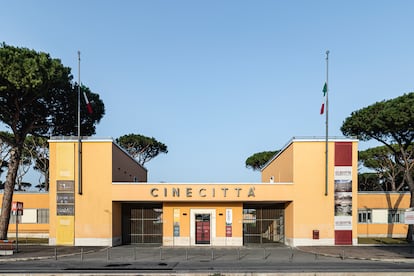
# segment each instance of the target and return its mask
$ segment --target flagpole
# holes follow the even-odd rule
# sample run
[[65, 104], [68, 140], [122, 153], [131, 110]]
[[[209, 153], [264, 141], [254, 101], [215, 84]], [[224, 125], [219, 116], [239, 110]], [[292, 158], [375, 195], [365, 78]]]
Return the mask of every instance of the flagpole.
[[328, 117], [329, 110], [328, 101], [329, 91], [328, 78], [328, 74], [329, 54], [329, 50], [327, 50], [326, 53], [326, 105], [326, 117], [325, 121], [326, 126], [325, 133], [325, 196], [329, 195], [328, 194]]
[[80, 106], [81, 102], [81, 90], [80, 85], [81, 87], [80, 80], [80, 51], [78, 51], [78, 194], [82, 196], [82, 152], [81, 131], [81, 110]]

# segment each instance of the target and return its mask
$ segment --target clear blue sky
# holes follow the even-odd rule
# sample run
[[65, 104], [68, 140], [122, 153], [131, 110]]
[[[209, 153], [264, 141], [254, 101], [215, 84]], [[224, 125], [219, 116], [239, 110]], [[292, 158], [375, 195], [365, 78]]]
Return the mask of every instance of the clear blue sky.
[[247, 157], [256, 152], [279, 149], [294, 136], [325, 136], [325, 117], [318, 114], [323, 100], [322, 89], [326, 77], [325, 52], [330, 49], [329, 69], [330, 98], [330, 136], [340, 136], [341, 123], [353, 111], [381, 100], [393, 98], [414, 90], [414, 24], [413, 19], [414, 1], [178, 1], [12, 1], [0, 0], [0, 40], [12, 45], [50, 53], [52, 57], [61, 59], [63, 64], [72, 68], [72, 73], [77, 81], [77, 50], [81, 51], [81, 81], [102, 97], [106, 107], [106, 114], [97, 128], [96, 137], [118, 137], [125, 134], [137, 133], [153, 137], [167, 145], [170, 152], [147, 163], [149, 182], [260, 182], [260, 173], [246, 169], [244, 163]]

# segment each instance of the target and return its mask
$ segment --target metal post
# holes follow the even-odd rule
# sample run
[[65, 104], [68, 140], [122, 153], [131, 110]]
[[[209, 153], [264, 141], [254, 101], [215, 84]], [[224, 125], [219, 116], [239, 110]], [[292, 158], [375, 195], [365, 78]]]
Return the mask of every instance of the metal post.
[[80, 97], [81, 92], [80, 75], [80, 51], [78, 51], [78, 194], [82, 196], [82, 160], [81, 131], [81, 116], [80, 101], [81, 95]]
[[329, 111], [328, 100], [329, 93], [328, 76], [328, 72], [329, 54], [329, 50], [327, 50], [326, 53], [326, 89], [327, 87], [326, 94], [326, 124], [325, 143], [325, 196], [329, 195], [328, 194], [328, 115]]
[[16, 216], [16, 253], [20, 252], [19, 251], [19, 245], [18, 236], [18, 232], [19, 216], [19, 211], [17, 211]]

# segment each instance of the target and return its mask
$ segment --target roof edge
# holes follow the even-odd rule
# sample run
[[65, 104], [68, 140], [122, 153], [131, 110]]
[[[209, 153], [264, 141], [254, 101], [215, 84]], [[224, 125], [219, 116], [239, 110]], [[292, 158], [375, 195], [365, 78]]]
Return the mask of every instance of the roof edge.
[[[282, 153], [294, 142], [324, 142], [326, 141], [326, 137], [320, 136], [293, 136], [280, 150], [279, 152], [275, 154], [272, 158], [267, 161], [260, 171], [263, 172], [264, 169], [272, 162]], [[342, 136], [330, 136], [332, 137], [328, 137], [328, 142], [358, 142], [359, 140], [355, 138], [349, 138]]]

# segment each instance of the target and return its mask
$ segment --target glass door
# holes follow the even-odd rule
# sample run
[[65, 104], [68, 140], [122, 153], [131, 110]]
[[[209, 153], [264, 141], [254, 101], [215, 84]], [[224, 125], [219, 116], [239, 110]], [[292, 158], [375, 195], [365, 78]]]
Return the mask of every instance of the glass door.
[[196, 225], [195, 230], [196, 228], [195, 243], [198, 244], [210, 244], [210, 214], [195, 214], [195, 221]]

